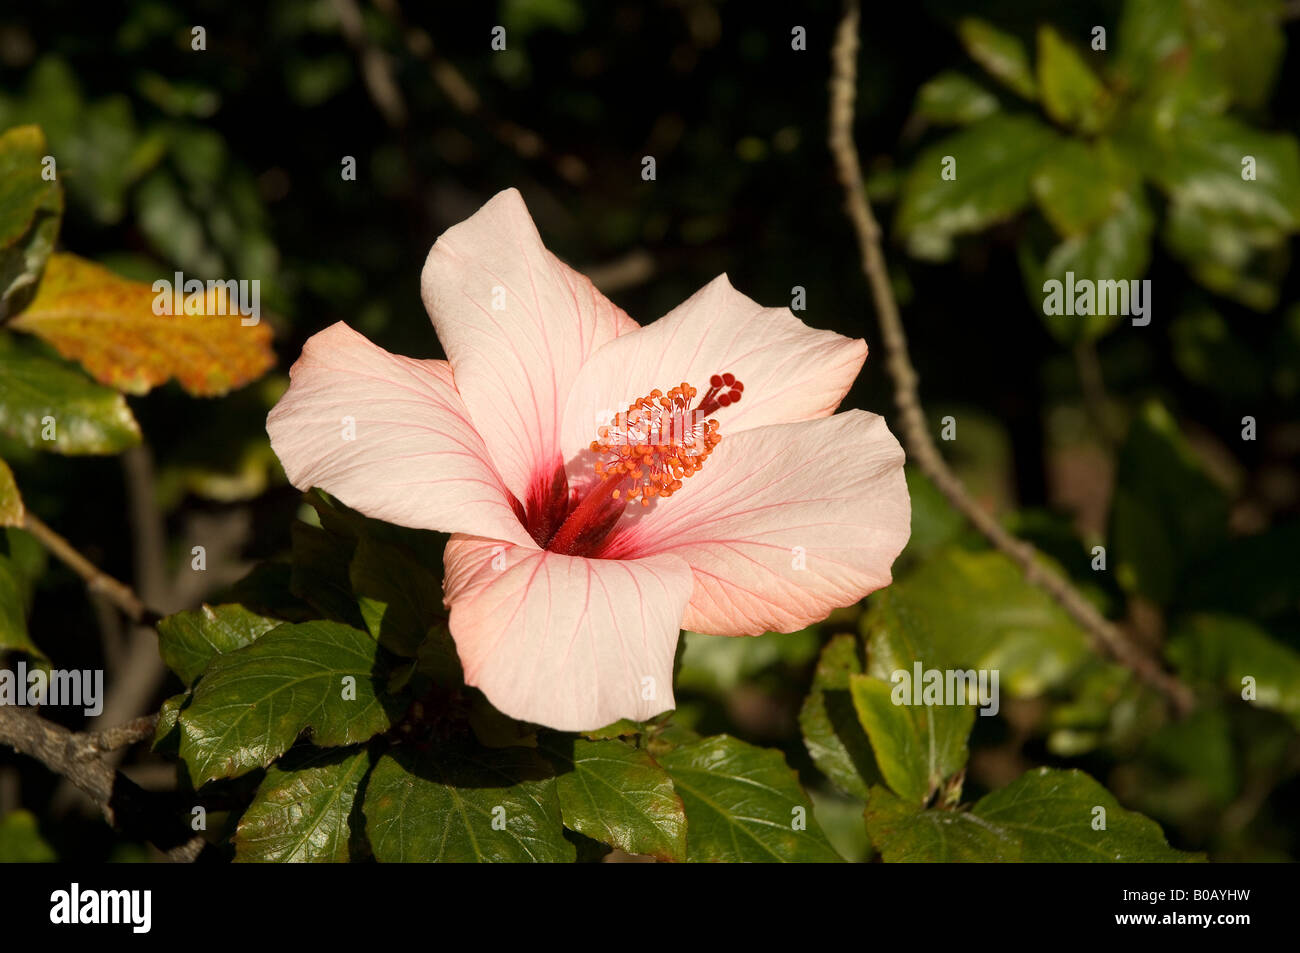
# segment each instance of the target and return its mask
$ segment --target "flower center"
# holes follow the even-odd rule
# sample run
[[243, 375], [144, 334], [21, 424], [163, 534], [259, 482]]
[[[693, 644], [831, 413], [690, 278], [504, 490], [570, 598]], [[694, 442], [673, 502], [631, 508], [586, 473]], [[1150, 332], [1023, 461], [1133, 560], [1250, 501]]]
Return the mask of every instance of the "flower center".
[[593, 465], [599, 482], [571, 511], [545, 548], [570, 555], [590, 555], [602, 544], [630, 501], [638, 501], [646, 508], [655, 497], [668, 497], [682, 488], [683, 481], [698, 472], [721, 439], [718, 422], [710, 415], [741, 400], [743, 385], [732, 373], [711, 376], [710, 387], [695, 407], [690, 406], [699, 391], [685, 382], [664, 393], [658, 389], [638, 399], [600, 430], [589, 448], [600, 457]]

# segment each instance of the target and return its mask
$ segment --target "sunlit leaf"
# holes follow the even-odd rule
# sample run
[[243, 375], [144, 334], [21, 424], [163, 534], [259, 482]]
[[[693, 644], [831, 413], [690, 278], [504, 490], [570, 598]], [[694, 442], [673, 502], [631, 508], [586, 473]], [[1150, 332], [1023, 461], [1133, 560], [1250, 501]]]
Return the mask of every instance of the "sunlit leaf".
[[218, 656], [210, 662], [180, 718], [181, 738], [180, 753], [196, 786], [216, 778], [237, 776], [268, 764], [287, 750], [302, 732], [309, 730], [312, 742], [324, 748], [362, 742], [390, 727], [393, 715], [384, 707], [398, 700], [380, 697], [386, 680], [380, 647], [368, 634], [337, 623], [318, 621], [278, 626], [244, 648]]
[[240, 819], [234, 840], [236, 862], [347, 862], [350, 858], [349, 844], [352, 833], [349, 822], [362, 780], [370, 766], [370, 755], [364, 747], [333, 750], [305, 749], [300, 755], [296, 750], [269, 768], [251, 803]]
[[275, 361], [270, 346], [271, 330], [263, 321], [246, 327], [235, 300], [223, 289], [194, 298], [205, 313], [155, 314], [155, 298], [166, 297], [174, 311], [174, 300], [168, 291], [155, 292], [149, 285], [120, 278], [105, 268], [68, 254], [54, 254], [49, 260], [35, 298], [11, 326], [42, 337], [68, 358], [79, 361], [99, 382], [139, 395], [174, 377], [187, 392], [200, 396], [220, 395], [260, 377]]
[[752, 746], [723, 734], [689, 743], [655, 758], [668, 771], [687, 811], [687, 861], [815, 862], [840, 860], [813, 818], [812, 806], [780, 751]]
[[994, 27], [986, 22], [969, 16], [960, 22], [958, 30], [961, 40], [970, 55], [992, 75], [1013, 91], [1029, 100], [1037, 97], [1037, 85], [1025, 46], [1019, 39]]
[[139, 443], [141, 438], [139, 427], [121, 394], [96, 384], [75, 368], [44, 356], [33, 344], [0, 332], [0, 431], [34, 448], [62, 454], [108, 454], [117, 453]]
[[687, 822], [682, 800], [676, 793], [670, 775], [643, 750], [619, 740], [592, 741], [549, 733], [543, 737], [542, 752], [557, 769], [556, 786], [565, 826], [586, 836], [634, 854], [647, 854], [666, 861], [686, 860]]

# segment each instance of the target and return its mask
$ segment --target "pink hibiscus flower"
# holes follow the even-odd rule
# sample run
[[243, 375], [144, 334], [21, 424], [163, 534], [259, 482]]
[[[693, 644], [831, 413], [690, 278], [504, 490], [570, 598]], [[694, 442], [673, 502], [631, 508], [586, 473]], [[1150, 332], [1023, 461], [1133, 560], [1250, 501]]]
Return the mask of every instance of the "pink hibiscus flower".
[[[673, 707], [672, 666], [681, 628], [728, 637], [799, 629], [891, 582], [891, 564], [910, 536], [910, 504], [903, 475], [904, 453], [879, 416], [856, 410], [834, 414], [867, 357], [865, 342], [808, 327], [785, 308], [762, 308], [720, 276], [661, 319], [642, 327], [545, 248], [518, 191], [501, 193], [435, 242], [422, 273], [422, 296], [449, 361], [417, 360], [388, 353], [340, 321], [311, 337], [291, 371], [291, 387], [267, 418], [271, 442], [296, 488], [320, 487], [367, 516], [406, 526], [448, 532], [444, 597], [465, 677], [507, 715], [563, 730], [594, 729], [622, 718], [643, 720]], [[345, 439], [345, 417], [354, 421], [355, 439]]]

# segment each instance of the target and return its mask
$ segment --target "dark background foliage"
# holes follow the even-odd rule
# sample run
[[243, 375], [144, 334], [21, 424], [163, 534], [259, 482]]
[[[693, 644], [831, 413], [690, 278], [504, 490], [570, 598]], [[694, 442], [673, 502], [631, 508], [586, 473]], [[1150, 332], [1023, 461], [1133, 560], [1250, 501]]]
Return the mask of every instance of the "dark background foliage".
[[[873, 352], [846, 403], [893, 417], [892, 389], [826, 140], [829, 55], [839, 4], [506, 0], [500, 3], [162, 2], [50, 3], [10, 6], [0, 17], [0, 128], [37, 122], [60, 158], [68, 200], [59, 244], [142, 281], [170, 273], [261, 278], [280, 363], [269, 377], [220, 400], [194, 400], [173, 384], [131, 401], [153, 456], [149, 486], [163, 518], [165, 550], [141, 553], [141, 516], [125, 503], [135, 487], [119, 459], [43, 456], [6, 447], [27, 504], [105, 570], [149, 589], [168, 611], [187, 607], [290, 548], [290, 526], [303, 505], [267, 447], [263, 422], [307, 336], [340, 319], [400, 354], [442, 356], [418, 295], [419, 272], [433, 239], [503, 187], [520, 188], [548, 245], [643, 323], [657, 318], [719, 273], [766, 306], [789, 304], [794, 285], [806, 288], [808, 323], [866, 338]], [[1155, 317], [1148, 328], [1119, 327], [1080, 348], [1055, 336], [1027, 291], [1023, 247], [1044, 231], [1042, 216], [1029, 204], [959, 237], [947, 260], [919, 260], [897, 239], [886, 246], [932, 425], [953, 414], [960, 439], [942, 446], [976, 496], [1044, 549], [1157, 653], [1193, 609], [1261, 626], [1293, 667], [1300, 644], [1296, 515], [1300, 502], [1300, 279], [1285, 259], [1297, 228], [1283, 229], [1268, 302], [1210, 287], [1160, 239], [1150, 245]], [[1181, 672], [1208, 691], [1191, 722], [1170, 722], [1142, 692], [1110, 692], [1085, 675], [1008, 702], [1000, 719], [976, 719], [966, 797], [1000, 788], [1031, 764], [1085, 768], [1128, 805], [1159, 820], [1173, 846], [1225, 859], [1291, 859], [1298, 848], [1300, 678], [1292, 672], [1273, 711], [1236, 702], [1212, 660]], [[962, 46], [957, 24], [973, 14], [1034, 46], [1037, 27], [1049, 23], [1101, 73], [1114, 53], [1089, 53], [1089, 31], [1104, 24], [1115, 50], [1122, 3], [932, 2], [869, 5], [864, 14], [856, 137], [888, 237], [914, 162], [952, 132], [917, 115], [917, 89], [950, 70], [986, 85], [1007, 111], [1037, 112], [986, 78]], [[854, 608], [805, 633], [723, 642], [689, 637], [679, 681], [679, 718], [701, 732], [723, 732], [783, 750], [818, 803], [819, 819], [843, 854], [867, 856], [861, 802], [834, 792], [807, 755], [797, 721], [820, 647], [835, 632], [857, 631], [862, 613]], [[1195, 6], [1243, 70], [1265, 59], [1270, 36], [1286, 38], [1275, 69], [1232, 103], [1231, 115], [1254, 130], [1295, 135], [1300, 126], [1300, 25], [1293, 5]], [[1089, 570], [1088, 547], [1141, 531], [1116, 526], [1116, 481], [1148, 512], [1160, 503], [1175, 524], [1222, 499], [1227, 518], [1207, 549], [1166, 594]], [[27, 760], [0, 754], [0, 814], [24, 806], [61, 858], [147, 857], [55, 792], [58, 780]], [[104, 624], [72, 574], [51, 563], [29, 616], [42, 650], [84, 668], [104, 663]], [[933, 550], [983, 551], [928, 486], [916, 485], [917, 539], [899, 568], [920, 573]], [[211, 563], [201, 586], [179, 581], [194, 543], [209, 546]], [[165, 787], [170, 769], [141, 754], [131, 769]], [[1106, 391], [1099, 408], [1080, 376], [1094, 359]], [[1146, 189], [1157, 223], [1167, 221], [1169, 196]], [[952, 627], [969, 627], [980, 606], [955, 606]], [[1258, 6], [1276, 25], [1243, 37]], [[191, 25], [207, 28], [207, 51], [190, 50]], [[490, 30], [506, 26], [508, 51], [490, 51]], [[1258, 419], [1258, 440], [1240, 440], [1243, 415]], [[179, 687], [172, 679], [149, 696], [149, 711]], [[792, 25], [807, 28], [807, 51], [791, 50]], [[340, 178], [341, 157], [356, 157], [357, 181]], [[656, 181], [641, 179], [644, 155], [656, 157]], [[366, 82], [367, 63], [394, 84]], [[1121, 442], [1099, 437], [1097, 415]]]

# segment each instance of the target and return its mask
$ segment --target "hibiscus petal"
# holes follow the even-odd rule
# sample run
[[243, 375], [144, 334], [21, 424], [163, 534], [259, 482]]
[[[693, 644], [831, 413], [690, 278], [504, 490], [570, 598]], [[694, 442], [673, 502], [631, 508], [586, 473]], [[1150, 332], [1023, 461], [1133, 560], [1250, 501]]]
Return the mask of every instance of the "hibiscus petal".
[[529, 539], [457, 392], [450, 367], [445, 361], [417, 360], [389, 353], [340, 321], [311, 337], [291, 370], [291, 387], [268, 415], [266, 430], [291, 483], [302, 490], [318, 486], [367, 516], [410, 527], [448, 532], [467, 531], [527, 543]]
[[656, 387], [664, 391], [684, 381], [705, 392], [711, 375], [731, 372], [745, 385], [741, 402], [719, 412], [718, 418], [726, 434], [756, 427], [826, 417], [835, 411], [862, 367], [868, 350], [864, 341], [808, 327], [787, 308], [764, 308], [732, 287], [726, 275], [721, 275], [661, 319], [607, 344], [582, 368], [566, 403], [562, 450], [569, 463], [595, 439], [596, 427]]
[[703, 467], [673, 497], [656, 499], [649, 512], [627, 516], [600, 554], [611, 559], [670, 554], [684, 559], [694, 571], [696, 586], [683, 623], [686, 629], [719, 635], [749, 635], [770, 631], [794, 631], [824, 618], [834, 608], [849, 605], [891, 582], [891, 566], [910, 536], [910, 502], [903, 474], [904, 452], [879, 415], [850, 410], [823, 420], [774, 426], [726, 435]]
[[443, 596], [451, 611], [449, 624], [468, 683], [479, 687], [496, 708], [513, 717], [562, 730], [590, 730], [624, 718], [643, 720], [674, 707], [672, 669], [682, 616], [694, 584], [689, 567], [673, 555], [623, 561], [585, 559], [503, 544], [496, 541], [456, 535], [449, 541], [444, 558], [447, 574]]
[[638, 325], [596, 289], [587, 278], [564, 264], [546, 249], [517, 189], [509, 189], [496, 195], [470, 218], [446, 231], [431, 249], [421, 277], [422, 297], [453, 368], [460, 393], [507, 487], [523, 502], [539, 491], [536, 484], [551, 477], [558, 462], [560, 414], [578, 369], [596, 349]]

